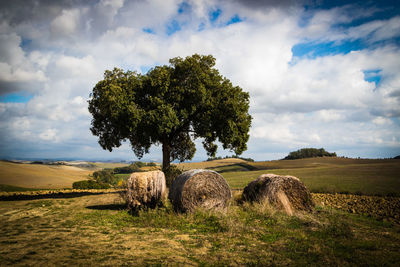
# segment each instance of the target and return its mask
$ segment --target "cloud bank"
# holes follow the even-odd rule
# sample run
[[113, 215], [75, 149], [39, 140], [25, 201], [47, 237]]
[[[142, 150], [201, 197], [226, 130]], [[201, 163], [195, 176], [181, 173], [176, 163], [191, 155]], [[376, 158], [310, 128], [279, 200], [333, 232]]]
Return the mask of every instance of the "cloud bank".
[[[340, 6], [309, 6], [306, 2], [299, 4], [292, 1], [235, 1], [231, 2], [211, 0], [197, 1], [158, 0], [138, 1], [108, 0], [100, 1], [13, 1], [0, 7], [0, 158], [76, 158], [91, 159], [108, 158], [135, 159], [127, 143], [111, 153], [102, 150], [89, 130], [91, 118], [87, 110], [87, 101], [93, 87], [102, 77], [104, 70], [116, 67], [144, 72], [158, 64], [167, 64], [170, 58], [178, 56], [184, 57], [196, 53], [214, 55], [217, 59], [217, 69], [235, 84], [250, 92], [253, 121], [247, 150], [243, 155], [259, 160], [282, 158], [290, 151], [303, 147], [323, 147], [344, 156], [361, 157], [390, 157], [400, 154], [400, 16], [399, 7], [392, 7], [389, 14], [386, 6], [361, 6], [357, 3]], [[161, 160], [161, 150], [155, 146], [144, 159]], [[205, 153], [199, 145], [195, 159], [205, 159]], [[220, 150], [221, 155], [230, 154]]]

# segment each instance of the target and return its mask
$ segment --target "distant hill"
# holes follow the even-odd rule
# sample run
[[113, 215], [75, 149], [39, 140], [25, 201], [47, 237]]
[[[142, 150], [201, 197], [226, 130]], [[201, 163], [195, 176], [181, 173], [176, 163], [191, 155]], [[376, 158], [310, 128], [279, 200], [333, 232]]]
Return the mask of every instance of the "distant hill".
[[73, 166], [58, 165], [15, 163], [4, 161], [0, 161], [0, 184], [17, 186], [27, 188], [34, 188], [53, 189], [72, 188], [72, 183], [76, 181], [87, 179], [88, 175], [94, 171]]
[[399, 155], [395, 157], [393, 158], [395, 159], [400, 159], [400, 155]]

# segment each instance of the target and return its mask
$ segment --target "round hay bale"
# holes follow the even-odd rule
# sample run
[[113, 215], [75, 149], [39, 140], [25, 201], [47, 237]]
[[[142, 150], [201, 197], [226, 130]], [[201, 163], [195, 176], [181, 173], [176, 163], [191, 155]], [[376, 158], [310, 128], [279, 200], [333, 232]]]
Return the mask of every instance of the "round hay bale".
[[166, 198], [166, 185], [165, 176], [162, 171], [152, 171], [148, 172], [138, 172], [132, 173], [127, 182], [127, 189], [125, 197], [129, 208], [133, 210], [143, 207], [155, 208], [157, 205], [161, 205]]
[[249, 183], [244, 189], [242, 196], [243, 200], [254, 202], [252, 201], [262, 202], [267, 200], [269, 203], [279, 209], [283, 209], [287, 214], [292, 215], [295, 210], [312, 211], [315, 205], [309, 191], [305, 186], [297, 177], [291, 176], [283, 176], [272, 174], [263, 174], [255, 180]]
[[169, 194], [169, 198], [175, 210], [179, 212], [192, 212], [198, 207], [206, 209], [223, 209], [227, 207], [228, 202], [231, 198], [231, 191], [224, 177], [214, 171], [201, 169], [196, 169], [187, 171], [177, 177], [173, 182], [170, 188]]

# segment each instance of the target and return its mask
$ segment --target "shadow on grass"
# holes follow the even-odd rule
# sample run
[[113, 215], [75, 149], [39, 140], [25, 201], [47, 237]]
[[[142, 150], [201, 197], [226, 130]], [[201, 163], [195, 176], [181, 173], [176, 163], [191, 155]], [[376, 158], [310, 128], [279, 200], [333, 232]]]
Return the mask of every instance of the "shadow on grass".
[[88, 209], [95, 210], [126, 210], [127, 208], [126, 204], [107, 204], [105, 205], [97, 205], [89, 206], [85, 207]]
[[119, 192], [56, 192], [58, 193], [40, 194], [29, 195], [27, 194], [21, 194], [4, 196], [0, 196], [0, 201], [12, 201], [27, 200], [48, 199], [56, 199], [69, 198], [73, 198], [91, 195], [110, 194], [115, 194]]

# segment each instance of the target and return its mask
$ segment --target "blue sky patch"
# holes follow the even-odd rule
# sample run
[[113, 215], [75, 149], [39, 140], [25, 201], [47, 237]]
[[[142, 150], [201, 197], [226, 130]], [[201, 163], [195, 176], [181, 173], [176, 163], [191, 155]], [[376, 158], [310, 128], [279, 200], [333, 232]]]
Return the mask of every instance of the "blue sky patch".
[[142, 74], [145, 74], [153, 67], [149, 66], [142, 66], [141, 65], [140, 70]]
[[204, 30], [206, 25], [203, 21], [202, 23], [199, 24], [198, 29], [199, 32]]
[[7, 103], [26, 103], [33, 98], [33, 95], [31, 94], [20, 92], [22, 93], [11, 93], [3, 95], [0, 96], [0, 102]]
[[191, 11], [191, 6], [190, 4], [186, 2], [182, 2], [179, 6], [178, 9], [178, 13], [181, 14], [186, 13], [190, 13]]
[[220, 16], [222, 12], [222, 10], [218, 8], [219, 9], [215, 9], [209, 12], [209, 19], [212, 24], [216, 22]]
[[342, 54], [346, 54], [352, 51], [356, 51], [361, 50], [365, 48], [360, 40], [349, 42], [344, 42], [340, 44], [335, 44], [335, 42], [315, 43], [316, 42], [301, 43], [294, 45], [292, 48], [293, 57], [305, 57], [314, 59], [315, 58], [330, 55]]
[[236, 14], [225, 24], [228, 25], [241, 22], [244, 20], [240, 18], [238, 14]]
[[155, 34], [155, 31], [153, 29], [149, 28], [143, 28], [142, 31], [150, 34]]
[[21, 46], [23, 48], [27, 48], [32, 42], [32, 40], [23, 38], [22, 38], [20, 47]]
[[374, 82], [376, 86], [378, 85], [381, 80], [381, 74], [380, 76], [381, 69], [376, 69], [374, 70], [365, 70], [363, 71], [364, 75], [364, 80], [370, 82]]
[[173, 20], [168, 24], [167, 25], [166, 34], [169, 36], [175, 33], [176, 32], [181, 30], [181, 27], [178, 21], [174, 19], [175, 20]]

